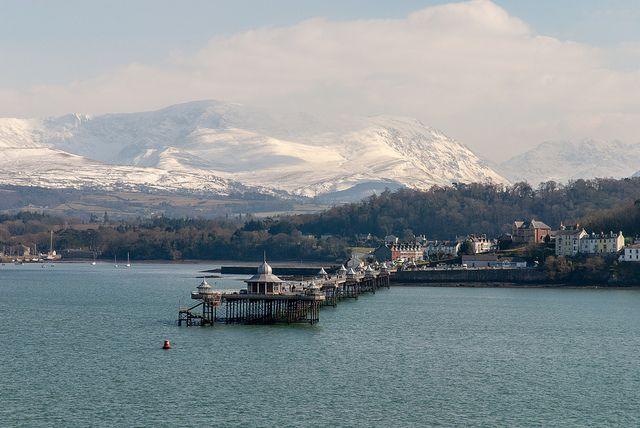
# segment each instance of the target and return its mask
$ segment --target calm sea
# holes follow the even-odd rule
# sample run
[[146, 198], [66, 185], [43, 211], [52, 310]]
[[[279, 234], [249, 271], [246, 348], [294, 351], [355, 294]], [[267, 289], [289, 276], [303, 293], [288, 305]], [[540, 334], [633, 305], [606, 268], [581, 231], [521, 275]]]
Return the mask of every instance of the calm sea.
[[[255, 326], [177, 327], [174, 322], [180, 300], [184, 303], [199, 281], [196, 272], [211, 265], [135, 265], [130, 269], [116, 269], [111, 265], [59, 264], [54, 267], [1, 265], [0, 270], [0, 426], [319, 426], [577, 426], [638, 426], [640, 422], [640, 291], [605, 290], [394, 288], [322, 310], [318, 326]], [[219, 287], [240, 288], [239, 278], [220, 281]], [[161, 351], [162, 340], [169, 339], [175, 348]]]

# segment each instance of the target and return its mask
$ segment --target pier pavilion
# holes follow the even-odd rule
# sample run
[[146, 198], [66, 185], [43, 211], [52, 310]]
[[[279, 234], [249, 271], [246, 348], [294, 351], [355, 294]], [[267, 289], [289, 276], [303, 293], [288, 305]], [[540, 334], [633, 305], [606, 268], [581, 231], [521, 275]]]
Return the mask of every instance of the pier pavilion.
[[278, 277], [271, 272], [273, 272], [271, 266], [266, 261], [266, 256], [262, 263], [258, 268], [256, 274], [249, 279], [245, 281], [247, 284], [247, 293], [256, 294], [278, 294], [282, 291], [281, 286], [283, 281]]

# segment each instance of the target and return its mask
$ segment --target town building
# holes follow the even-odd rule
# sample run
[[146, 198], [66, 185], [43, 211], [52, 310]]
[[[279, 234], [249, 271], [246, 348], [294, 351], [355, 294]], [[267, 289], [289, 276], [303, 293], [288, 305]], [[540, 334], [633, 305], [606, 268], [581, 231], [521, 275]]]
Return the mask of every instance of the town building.
[[556, 256], [576, 256], [580, 251], [580, 240], [588, 235], [586, 231], [580, 228], [574, 229], [562, 229], [562, 228], [556, 232], [555, 247], [555, 252]]
[[527, 268], [527, 263], [526, 259], [518, 257], [507, 257], [503, 258], [500, 258], [496, 264], [492, 265], [492, 267], [509, 268]]
[[352, 253], [351, 257], [346, 261], [345, 265], [347, 269], [355, 269], [353, 270], [358, 271], [365, 268], [365, 262], [361, 259], [360, 254], [356, 253]]
[[399, 242], [399, 238], [397, 236], [393, 235], [386, 235], [384, 239], [385, 244], [396, 244]]
[[623, 252], [619, 258], [620, 261], [631, 262], [640, 262], [640, 244], [636, 243], [625, 247]]
[[622, 232], [616, 233], [611, 232], [608, 234], [602, 233], [598, 234], [594, 233], [583, 237], [580, 239], [579, 252], [583, 254], [614, 254], [619, 252], [624, 246], [624, 237]]
[[589, 242], [589, 244], [585, 244], [585, 247], [589, 249], [589, 251], [583, 251], [588, 254], [614, 254], [619, 252], [624, 246], [624, 237], [621, 231], [617, 233], [611, 232], [608, 234], [603, 233], [597, 234], [592, 234], [585, 238], [581, 241]]
[[388, 261], [395, 261], [399, 260], [408, 261], [413, 261], [424, 260], [424, 247], [418, 243], [412, 242], [410, 243], [396, 243], [380, 245], [373, 253], [373, 255], [377, 261], [381, 262]]
[[556, 232], [555, 245], [555, 251], [557, 256], [574, 256], [578, 254], [585, 254], [589, 255], [598, 254], [617, 254], [624, 246], [624, 236], [622, 232], [614, 233], [615, 232], [595, 234], [597, 233], [588, 234], [585, 230], [578, 227], [569, 229], [561, 225], [561, 230]]
[[442, 259], [454, 257], [458, 255], [461, 245], [461, 243], [457, 241], [441, 241], [435, 240], [427, 243], [424, 250], [424, 259]]
[[486, 234], [478, 235], [473, 234], [468, 236], [466, 240], [471, 245], [471, 251], [475, 254], [486, 253], [495, 250], [497, 246], [496, 242], [487, 238]]
[[489, 267], [493, 264], [498, 264], [498, 256], [495, 254], [475, 254], [473, 255], [462, 255], [462, 265], [468, 267], [476, 268], [481, 267]]
[[551, 234], [551, 228], [543, 222], [533, 219], [525, 221], [515, 221], [512, 228], [512, 239], [513, 243], [527, 244], [534, 243], [541, 243], [545, 242], [545, 238]]
[[527, 268], [527, 263], [525, 259], [514, 257], [499, 258], [497, 254], [478, 254], [476, 255], [462, 255], [462, 266], [469, 268], [507, 268], [511, 269], [520, 268]]

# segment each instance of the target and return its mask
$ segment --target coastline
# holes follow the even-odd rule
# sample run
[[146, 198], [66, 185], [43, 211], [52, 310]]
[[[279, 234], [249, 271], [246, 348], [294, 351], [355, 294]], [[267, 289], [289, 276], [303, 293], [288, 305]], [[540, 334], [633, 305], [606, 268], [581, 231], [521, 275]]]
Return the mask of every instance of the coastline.
[[640, 284], [630, 285], [619, 285], [597, 284], [580, 285], [567, 283], [552, 283], [530, 284], [509, 283], [491, 282], [484, 283], [478, 282], [463, 282], [459, 283], [445, 282], [435, 283], [397, 282], [391, 281], [391, 287], [408, 287], [443, 288], [525, 288], [529, 289], [534, 288], [559, 289], [609, 289], [632, 290], [640, 290]]
[[[203, 264], [214, 265], [218, 265], [231, 264], [239, 266], [253, 266], [257, 267], [263, 260], [246, 261], [230, 260], [200, 260], [196, 259], [174, 260], [150, 259], [145, 259], [141, 260], [131, 258], [131, 264], [186, 264], [199, 265]], [[272, 266], [291, 267], [303, 266], [304, 267], [325, 267], [335, 265], [337, 262], [307, 261], [292, 260], [276, 261], [268, 261]], [[24, 264], [39, 264], [44, 263], [67, 264], [79, 264], [90, 263], [94, 261], [93, 259], [65, 259], [52, 261], [45, 260], [37, 262], [24, 261]], [[95, 263], [102, 264], [113, 264], [113, 259], [97, 259]], [[13, 263], [11, 260], [4, 263]]]

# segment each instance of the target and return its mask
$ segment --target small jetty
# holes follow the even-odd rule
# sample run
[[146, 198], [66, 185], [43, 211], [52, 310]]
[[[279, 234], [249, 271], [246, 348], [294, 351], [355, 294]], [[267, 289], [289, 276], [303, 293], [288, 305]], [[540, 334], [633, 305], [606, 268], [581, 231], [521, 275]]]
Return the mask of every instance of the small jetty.
[[273, 270], [265, 259], [255, 274], [246, 281], [246, 289], [235, 291], [214, 290], [204, 278], [196, 290], [191, 293], [191, 299], [195, 301], [193, 306], [179, 308], [178, 325], [195, 326], [205, 326], [217, 323], [232, 324], [268, 324], [283, 323], [288, 324], [303, 323], [312, 325], [319, 322], [321, 308], [325, 306], [335, 307], [342, 299], [357, 299], [362, 293], [374, 293], [381, 288], [389, 288], [389, 270], [386, 264], [376, 267], [370, 265], [353, 267], [348, 270], [342, 265], [332, 276], [322, 268], [313, 278], [296, 281], [286, 281], [273, 274]]

